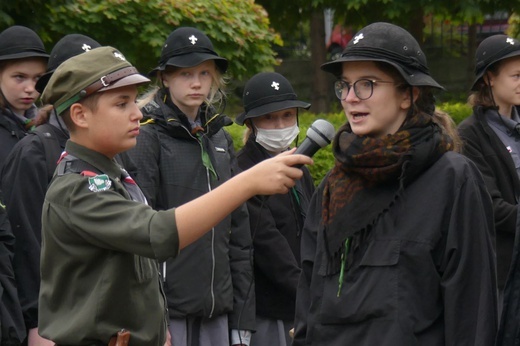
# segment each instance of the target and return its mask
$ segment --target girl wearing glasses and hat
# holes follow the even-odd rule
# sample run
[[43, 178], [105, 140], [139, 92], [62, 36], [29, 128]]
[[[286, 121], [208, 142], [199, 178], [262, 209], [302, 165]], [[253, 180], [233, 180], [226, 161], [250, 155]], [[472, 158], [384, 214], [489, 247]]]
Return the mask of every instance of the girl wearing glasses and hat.
[[[518, 338], [518, 301], [514, 299], [518, 291], [518, 279], [516, 266], [518, 261], [518, 237], [514, 237], [518, 231], [519, 211], [518, 198], [520, 192], [520, 118], [516, 106], [520, 105], [520, 41], [505, 35], [494, 35], [481, 42], [476, 52], [475, 78], [468, 101], [473, 107], [473, 114], [459, 125], [459, 132], [464, 142], [463, 153], [473, 160], [482, 173], [493, 202], [496, 238], [497, 271], [499, 295], [499, 307], [503, 308], [499, 341], [498, 345], [513, 345], [512, 341]], [[504, 328], [508, 329], [506, 334]], [[509, 329], [514, 325], [514, 329]]]
[[[231, 136], [224, 130], [224, 126], [232, 125], [232, 120], [216, 110], [224, 101], [222, 77], [229, 63], [216, 53], [209, 38], [200, 30], [189, 27], [181, 27], [171, 32], [163, 47], [159, 65], [152, 72], [161, 86], [141, 102], [144, 117], [137, 146], [128, 153], [138, 168], [137, 179], [151, 206], [158, 211], [178, 206], [192, 200], [217, 187], [238, 172]], [[173, 346], [202, 345], [228, 345], [246, 344], [254, 327], [254, 295], [248, 291], [252, 275], [250, 255], [251, 238], [247, 208], [244, 204], [202, 238], [182, 251], [175, 260], [169, 260], [162, 264], [164, 287], [170, 314], [170, 330]]]
[[20, 140], [31, 127], [37, 110], [34, 104], [39, 95], [35, 87], [38, 78], [45, 73], [47, 60], [49, 56], [46, 52], [43, 43], [36, 33], [30, 29], [22, 26], [12, 26], [0, 33], [0, 162], [1, 167], [7, 155], [15, 144]]
[[474, 163], [456, 152], [457, 146], [453, 125], [445, 114], [436, 112], [432, 89], [443, 89], [429, 74], [426, 59], [416, 40], [404, 29], [388, 23], [374, 23], [360, 30], [348, 44], [339, 59], [322, 65], [322, 69], [336, 76], [335, 90], [346, 114], [347, 123], [339, 129], [333, 142], [335, 165], [318, 188], [311, 201], [302, 237], [302, 270], [297, 295], [294, 345], [492, 345], [496, 334], [497, 318], [495, 266], [492, 237], [493, 233], [492, 205], [483, 180]]
[[[248, 201], [251, 231], [253, 236], [254, 271], [256, 300], [256, 332], [252, 335], [251, 346], [283, 346], [292, 344], [288, 333], [293, 326], [297, 285], [300, 272], [300, 237], [309, 202], [314, 190], [313, 180], [307, 168], [303, 167], [303, 177], [287, 195], [266, 196], [256, 196]], [[244, 142], [245, 146], [236, 154], [240, 168], [245, 170], [266, 159], [288, 149], [298, 135], [298, 108], [308, 109], [310, 104], [299, 100], [288, 80], [282, 75], [272, 72], [264, 72], [254, 76], [246, 83], [243, 98], [245, 111], [236, 118], [236, 124], [247, 126]]]

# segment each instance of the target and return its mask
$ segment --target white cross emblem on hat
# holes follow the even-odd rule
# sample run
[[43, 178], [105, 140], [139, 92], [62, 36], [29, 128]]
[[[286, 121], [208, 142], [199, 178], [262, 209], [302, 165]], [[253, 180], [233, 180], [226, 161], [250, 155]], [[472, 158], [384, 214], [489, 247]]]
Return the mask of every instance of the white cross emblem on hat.
[[506, 43], [508, 43], [512, 45], [516, 44], [515, 43], [513, 39], [509, 37], [506, 39]]
[[273, 81], [271, 85], [271, 87], [275, 89], [275, 90], [279, 90], [279, 83], [278, 83], [274, 81]]
[[119, 52], [115, 52], [113, 53], [115, 57], [120, 59], [121, 60], [125, 61], [126, 60], [124, 56]]
[[192, 45], [195, 45], [197, 40], [198, 40], [197, 37], [196, 37], [193, 35], [192, 34], [189, 38], [190, 42], [191, 40]]
[[86, 52], [91, 50], [91, 46], [87, 44], [84, 43], [81, 48], [83, 50]]
[[364, 36], [362, 32], [361, 34], [355, 36], [354, 39], [353, 43], [356, 44], [361, 40], [365, 37]]

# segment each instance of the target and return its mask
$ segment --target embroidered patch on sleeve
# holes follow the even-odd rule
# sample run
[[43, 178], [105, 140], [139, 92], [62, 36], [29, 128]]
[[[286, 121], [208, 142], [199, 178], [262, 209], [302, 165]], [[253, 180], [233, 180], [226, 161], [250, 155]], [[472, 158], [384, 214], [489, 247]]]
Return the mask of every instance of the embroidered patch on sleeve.
[[104, 191], [108, 190], [111, 186], [112, 183], [110, 179], [107, 174], [103, 174], [101, 175], [97, 175], [93, 177], [89, 177], [88, 181], [89, 183], [89, 189], [93, 192], [97, 192]]

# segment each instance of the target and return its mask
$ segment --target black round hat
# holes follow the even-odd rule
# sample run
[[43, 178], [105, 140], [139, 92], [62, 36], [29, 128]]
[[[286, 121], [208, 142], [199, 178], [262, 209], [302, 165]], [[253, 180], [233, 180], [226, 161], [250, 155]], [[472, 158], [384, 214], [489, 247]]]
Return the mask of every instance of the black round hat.
[[342, 63], [349, 61], [376, 61], [388, 63], [395, 68], [409, 85], [416, 86], [427, 86], [441, 89], [445, 89], [433, 79], [428, 70], [426, 57], [422, 51], [419, 44], [411, 34], [404, 29], [393, 24], [382, 22], [378, 22], [369, 25], [360, 30], [349, 42], [343, 51], [341, 57], [331, 62], [326, 63], [321, 66], [322, 70], [332, 73], [336, 76], [340, 76], [342, 72]]
[[272, 72], [265, 72], [254, 75], [246, 84], [243, 95], [243, 102], [245, 110], [242, 114], [238, 115], [235, 121], [238, 125], [243, 125], [246, 119], [258, 117], [270, 113], [290, 108], [302, 108], [307, 109], [312, 105], [299, 100], [290, 83], [285, 77], [278, 73]]
[[48, 58], [49, 56], [46, 51], [42, 41], [38, 35], [32, 30], [26, 27], [15, 25], [6, 29], [0, 33], [0, 61], [37, 57]]
[[42, 93], [53, 73], [60, 64], [72, 57], [101, 46], [97, 41], [87, 36], [80, 34], [70, 34], [61, 38], [55, 45], [51, 51], [47, 66], [47, 72], [40, 77], [37, 82], [35, 88], [40, 93]]
[[196, 66], [208, 60], [214, 60], [218, 69], [225, 74], [228, 66], [228, 61], [220, 56], [216, 53], [209, 37], [199, 30], [192, 27], [180, 27], [172, 32], [168, 37], [162, 49], [159, 65], [148, 74], [153, 75], [158, 71], [163, 71], [168, 66], [184, 68]]
[[477, 48], [475, 58], [475, 79], [470, 90], [475, 90], [478, 82], [483, 76], [490, 66], [499, 61], [509, 58], [520, 55], [520, 41], [506, 35], [499, 34], [491, 36], [483, 40]]

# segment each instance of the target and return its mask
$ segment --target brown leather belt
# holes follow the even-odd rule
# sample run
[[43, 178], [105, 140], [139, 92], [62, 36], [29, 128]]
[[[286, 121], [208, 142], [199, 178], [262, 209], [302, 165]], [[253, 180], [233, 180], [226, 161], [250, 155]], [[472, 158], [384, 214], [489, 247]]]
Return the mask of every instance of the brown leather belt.
[[93, 83], [84, 89], [85, 92], [84, 97], [88, 96], [96, 92], [104, 87], [106, 87], [115, 82], [127, 76], [134, 74], [139, 74], [138, 70], [134, 67], [126, 67], [121, 69], [114, 72], [108, 74], [102, 77], [97, 81]]
[[[110, 338], [108, 346], [128, 346], [129, 344], [130, 336], [130, 332], [126, 330], [122, 329], [115, 335]], [[101, 343], [95, 343], [88, 346], [104, 346], [107, 344]], [[53, 346], [68, 346], [70, 345], [56, 344]]]
[[126, 330], [123, 329], [117, 333], [117, 336], [113, 336], [110, 340], [109, 342], [109, 346], [128, 346], [130, 337], [130, 332]]

